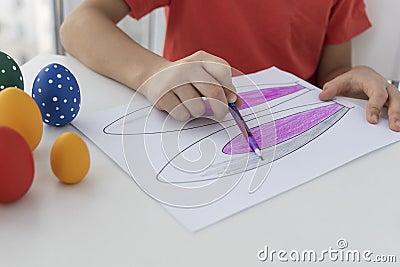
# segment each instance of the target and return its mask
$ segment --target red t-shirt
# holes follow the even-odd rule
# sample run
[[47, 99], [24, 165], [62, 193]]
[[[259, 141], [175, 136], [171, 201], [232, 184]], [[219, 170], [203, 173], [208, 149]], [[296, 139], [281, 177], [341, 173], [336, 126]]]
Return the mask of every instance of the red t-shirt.
[[229, 0], [125, 0], [131, 9], [130, 15], [138, 19], [156, 8], [166, 6], [167, 29], [164, 50], [164, 56], [168, 59], [174, 61], [187, 56], [199, 50], [203, 50], [226, 60], [235, 68], [245, 73], [250, 73], [274, 66], [293, 73], [306, 80], [311, 80], [317, 68], [323, 44], [338, 44], [351, 39], [371, 26], [365, 11], [365, 5], [363, 0]]

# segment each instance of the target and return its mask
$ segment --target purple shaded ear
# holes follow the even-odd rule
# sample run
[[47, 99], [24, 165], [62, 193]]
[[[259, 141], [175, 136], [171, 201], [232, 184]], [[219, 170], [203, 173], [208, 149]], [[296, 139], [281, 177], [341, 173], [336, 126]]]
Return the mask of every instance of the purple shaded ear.
[[[343, 108], [343, 106], [339, 104], [335, 103], [333, 104], [306, 111], [282, 118], [274, 122], [270, 122], [251, 129], [253, 135], [257, 141], [261, 149], [273, 146], [288, 140], [303, 133], [322, 122]], [[223, 147], [223, 153], [228, 154], [239, 154], [251, 152], [248, 144], [243, 135], [239, 134]]]
[[[238, 92], [238, 96], [242, 99], [242, 105], [237, 109], [241, 110], [259, 105], [269, 101], [295, 93], [305, 88], [304, 86], [295, 84], [297, 85], [268, 88], [239, 93]], [[213, 112], [210, 105], [209, 101], [205, 99], [206, 110], [203, 116], [213, 116]]]
[[249, 107], [253, 107], [264, 103], [267, 101], [269, 101], [295, 93], [305, 88], [303, 85], [295, 85], [280, 87], [267, 88], [259, 90], [244, 92], [238, 94], [241, 98], [243, 102], [242, 106], [238, 108], [239, 110], [248, 108]]

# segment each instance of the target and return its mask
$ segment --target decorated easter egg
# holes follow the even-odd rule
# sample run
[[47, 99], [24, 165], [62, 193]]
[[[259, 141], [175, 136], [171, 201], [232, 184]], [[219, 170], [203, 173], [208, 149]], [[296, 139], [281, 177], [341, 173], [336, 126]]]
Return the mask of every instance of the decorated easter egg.
[[11, 128], [4, 126], [0, 126], [0, 203], [6, 203], [16, 201], [26, 194], [32, 185], [34, 174], [34, 163], [31, 150], [28, 144], [22, 136], [16, 131]]
[[42, 117], [39, 109], [36, 103], [28, 94], [21, 90], [15, 87], [13, 88], [6, 88], [0, 92], [0, 125], [7, 126], [15, 130], [24, 137], [32, 151], [37, 147], [41, 140], [43, 129]]
[[15, 87], [19, 88], [23, 90], [24, 89], [24, 85], [22, 73], [17, 63], [8, 55], [0, 51], [0, 91], [6, 88], [11, 87]]
[[83, 139], [78, 135], [72, 132], [68, 132], [59, 136], [54, 143], [52, 147], [50, 156], [51, 166], [53, 172], [58, 179], [64, 183], [70, 184], [74, 184], [79, 182], [85, 177], [88, 172], [90, 165], [90, 154], [87, 146]]
[[43, 122], [52, 126], [62, 126], [67, 124], [75, 118], [79, 112], [81, 99], [80, 90], [76, 79], [72, 73], [67, 68], [60, 64], [56, 63], [53, 63], [46, 66], [39, 72], [34, 81], [32, 91], [32, 96], [39, 107], [42, 115]]

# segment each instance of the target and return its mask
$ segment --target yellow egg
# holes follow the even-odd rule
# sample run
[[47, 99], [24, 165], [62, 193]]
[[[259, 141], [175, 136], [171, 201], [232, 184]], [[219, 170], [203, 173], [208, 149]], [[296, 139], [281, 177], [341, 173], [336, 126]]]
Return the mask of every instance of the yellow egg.
[[51, 167], [55, 175], [58, 179], [64, 183], [70, 184], [74, 184], [79, 182], [85, 177], [89, 170], [90, 166], [90, 154], [87, 146], [83, 139], [78, 135], [72, 132], [68, 132], [59, 136], [52, 146], [50, 158], [51, 163]]
[[42, 117], [39, 109], [35, 101], [25, 92], [15, 87], [11, 87], [5, 89], [0, 92], [0, 124], [12, 128], [22, 135], [29, 145], [32, 152], [37, 147], [41, 140], [43, 130]]

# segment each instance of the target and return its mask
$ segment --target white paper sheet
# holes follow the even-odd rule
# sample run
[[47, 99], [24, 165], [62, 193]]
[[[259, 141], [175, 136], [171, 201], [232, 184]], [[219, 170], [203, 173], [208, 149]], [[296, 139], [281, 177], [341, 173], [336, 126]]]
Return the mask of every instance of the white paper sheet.
[[318, 100], [319, 89], [292, 75], [274, 68], [234, 79], [234, 84], [246, 103], [241, 109], [241, 113], [257, 137], [263, 153], [264, 161], [260, 161], [253, 153], [249, 152], [235, 123], [229, 114], [221, 124], [208, 119], [199, 119], [186, 123], [175, 121], [164, 113], [153, 108], [141, 95], [137, 94], [129, 105], [80, 116], [72, 123], [105, 152], [123, 169], [130, 174], [144, 192], [161, 203], [178, 221], [191, 231], [197, 231], [236, 213], [291, 189], [372, 151], [400, 140], [400, 134], [388, 130], [387, 121], [383, 120], [377, 125], [371, 125], [366, 121], [364, 109], [342, 100], [323, 102]]

